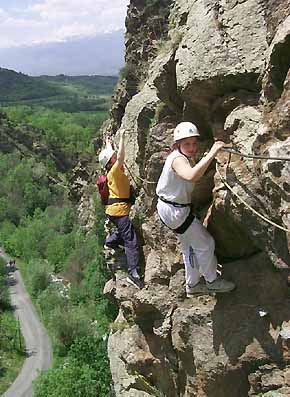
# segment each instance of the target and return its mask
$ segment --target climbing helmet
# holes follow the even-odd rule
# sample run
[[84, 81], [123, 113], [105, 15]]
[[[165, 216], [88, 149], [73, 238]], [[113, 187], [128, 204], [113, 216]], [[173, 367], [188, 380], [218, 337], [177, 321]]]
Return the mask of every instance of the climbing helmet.
[[200, 135], [197, 128], [193, 123], [189, 122], [182, 122], [178, 124], [174, 130], [174, 138], [173, 136], [174, 142], [181, 140], [182, 139], [183, 139], [191, 137], [199, 137]]

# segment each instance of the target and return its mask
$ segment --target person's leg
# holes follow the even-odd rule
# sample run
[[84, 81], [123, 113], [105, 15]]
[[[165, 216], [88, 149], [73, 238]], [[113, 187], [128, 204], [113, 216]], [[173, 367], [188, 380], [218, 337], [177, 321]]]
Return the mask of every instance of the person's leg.
[[105, 246], [109, 247], [110, 248], [115, 249], [119, 247], [117, 246], [124, 245], [124, 242], [120, 235], [119, 231], [116, 231], [114, 232], [106, 238], [105, 242]]
[[139, 267], [139, 250], [137, 238], [132, 222], [128, 216], [124, 216], [120, 217], [115, 217], [114, 222], [118, 229], [119, 235], [124, 242], [125, 249], [127, 260], [128, 270], [129, 274], [138, 275]]
[[190, 244], [190, 240], [183, 233], [182, 235], [178, 235], [179, 240], [180, 240], [183, 258], [184, 263], [185, 267], [185, 274], [186, 286], [192, 287], [198, 283], [200, 279], [200, 275], [198, 267], [198, 264], [196, 260], [194, 252]]
[[124, 216], [116, 219], [116, 224], [121, 237], [124, 241], [126, 257], [127, 257], [128, 274], [127, 281], [131, 284], [140, 289], [144, 288], [144, 283], [141, 279], [139, 273], [139, 250], [137, 238], [133, 225], [131, 221], [128, 216]]
[[203, 276], [206, 281], [206, 288], [211, 292], [227, 292], [232, 291], [235, 287], [234, 283], [223, 279], [217, 276], [217, 260], [214, 252], [215, 250], [215, 244], [214, 240], [207, 230], [202, 224], [199, 220], [195, 219], [190, 226], [186, 232], [181, 236], [188, 241], [190, 240], [190, 246], [192, 247], [198, 268], [199, 272]]
[[119, 246], [123, 246], [124, 244], [124, 242], [122, 238], [118, 229], [118, 217], [109, 216], [108, 219], [111, 222], [116, 226], [117, 230], [115, 231], [111, 234], [106, 237], [105, 242], [105, 247], [107, 247], [116, 250]]
[[200, 275], [204, 277], [206, 281], [211, 282], [216, 279], [217, 275], [217, 260], [214, 253], [215, 249], [215, 244], [214, 240], [207, 230], [202, 224], [199, 220], [195, 219], [185, 233], [181, 236], [192, 248], [197, 267]]

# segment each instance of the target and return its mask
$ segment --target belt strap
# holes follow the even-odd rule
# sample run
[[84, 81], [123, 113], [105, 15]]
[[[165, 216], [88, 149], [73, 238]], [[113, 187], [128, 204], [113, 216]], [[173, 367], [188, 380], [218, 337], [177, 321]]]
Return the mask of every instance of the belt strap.
[[189, 215], [185, 220], [183, 224], [176, 229], [173, 231], [178, 234], [182, 234], [185, 233], [195, 218], [195, 215], [191, 208]]
[[120, 203], [124, 202], [127, 203], [131, 203], [132, 201], [132, 199], [130, 198], [109, 198], [107, 204], [108, 205], [110, 205], [116, 203]]
[[191, 207], [192, 205], [192, 203], [183, 204], [174, 202], [172, 201], [170, 201], [160, 196], [158, 196], [159, 199], [164, 202], [168, 204], [174, 205], [173, 206], [178, 208]]
[[185, 233], [195, 218], [196, 217], [194, 213], [192, 207], [189, 214], [183, 223], [178, 228], [174, 229], [171, 228], [166, 225], [164, 221], [160, 218], [161, 222], [167, 227], [177, 234], [181, 234]]

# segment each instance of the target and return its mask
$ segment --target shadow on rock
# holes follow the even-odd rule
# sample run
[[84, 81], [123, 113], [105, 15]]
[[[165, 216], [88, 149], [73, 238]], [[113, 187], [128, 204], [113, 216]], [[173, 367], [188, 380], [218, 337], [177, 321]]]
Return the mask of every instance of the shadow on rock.
[[237, 290], [229, 294], [217, 294], [217, 302], [212, 313], [213, 325], [213, 337], [214, 351], [217, 356], [222, 348], [233, 366], [239, 362], [262, 361], [267, 362], [271, 361], [280, 366], [284, 359], [284, 355], [282, 343], [279, 333], [283, 323], [290, 321], [290, 290], [281, 273], [273, 272], [273, 265], [261, 254], [246, 262], [241, 261], [229, 264], [225, 268], [226, 279], [228, 272], [237, 284]]

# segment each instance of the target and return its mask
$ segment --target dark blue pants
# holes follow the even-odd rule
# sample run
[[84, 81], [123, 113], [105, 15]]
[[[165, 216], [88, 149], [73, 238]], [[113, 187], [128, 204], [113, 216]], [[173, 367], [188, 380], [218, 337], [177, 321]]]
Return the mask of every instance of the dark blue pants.
[[119, 245], [125, 246], [125, 251], [127, 259], [128, 272], [131, 273], [134, 269], [139, 270], [139, 250], [137, 238], [132, 222], [128, 216], [123, 216], [119, 217], [109, 216], [110, 221], [117, 227], [117, 231], [108, 237], [105, 242], [106, 246], [114, 249]]

